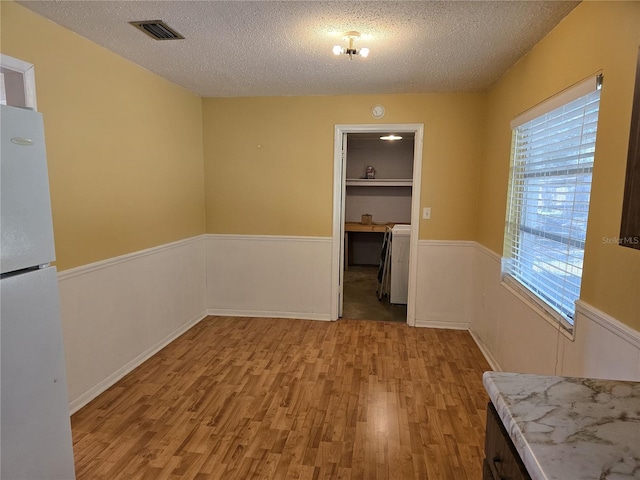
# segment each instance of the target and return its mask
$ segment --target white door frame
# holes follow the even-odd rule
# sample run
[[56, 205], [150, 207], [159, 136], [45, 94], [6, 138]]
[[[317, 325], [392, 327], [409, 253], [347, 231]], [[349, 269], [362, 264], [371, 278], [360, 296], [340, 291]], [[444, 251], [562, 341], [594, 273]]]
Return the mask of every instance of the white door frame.
[[409, 260], [408, 296], [407, 309], [407, 323], [411, 326], [415, 325], [416, 292], [417, 284], [417, 261], [420, 212], [421, 178], [424, 124], [336, 124], [334, 134], [334, 165], [332, 258], [331, 319], [337, 320], [339, 311], [342, 276], [341, 268], [343, 255], [344, 204], [342, 200], [346, 194], [345, 169], [342, 153], [342, 146], [343, 134], [352, 133], [364, 133], [414, 132], [414, 154], [411, 215], [411, 230]]

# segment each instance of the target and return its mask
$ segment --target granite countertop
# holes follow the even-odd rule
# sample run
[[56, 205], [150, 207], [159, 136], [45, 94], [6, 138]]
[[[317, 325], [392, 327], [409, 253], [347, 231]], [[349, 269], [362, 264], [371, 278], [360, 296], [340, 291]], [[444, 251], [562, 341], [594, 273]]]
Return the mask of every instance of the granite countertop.
[[640, 479], [640, 382], [592, 379], [493, 372], [486, 372], [483, 377], [485, 387], [522, 460], [533, 480], [609, 480]]

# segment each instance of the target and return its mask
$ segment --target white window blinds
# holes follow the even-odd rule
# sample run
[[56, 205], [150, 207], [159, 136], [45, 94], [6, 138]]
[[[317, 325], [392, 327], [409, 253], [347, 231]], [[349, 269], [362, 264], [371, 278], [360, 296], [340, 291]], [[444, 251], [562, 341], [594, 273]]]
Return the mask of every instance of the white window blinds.
[[502, 268], [504, 280], [515, 286], [538, 303], [566, 328], [570, 329], [573, 324], [575, 301], [579, 298], [583, 263], [598, 118], [600, 93], [599, 87], [601, 76], [578, 84], [519, 116], [512, 123], [512, 157], [508, 193]]

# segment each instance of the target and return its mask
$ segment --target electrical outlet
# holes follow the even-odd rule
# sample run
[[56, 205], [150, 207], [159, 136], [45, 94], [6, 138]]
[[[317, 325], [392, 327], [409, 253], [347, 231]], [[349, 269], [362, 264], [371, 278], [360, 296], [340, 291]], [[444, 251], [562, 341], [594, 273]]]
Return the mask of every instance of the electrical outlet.
[[429, 207], [424, 207], [423, 210], [423, 219], [430, 219], [431, 217], [431, 208]]

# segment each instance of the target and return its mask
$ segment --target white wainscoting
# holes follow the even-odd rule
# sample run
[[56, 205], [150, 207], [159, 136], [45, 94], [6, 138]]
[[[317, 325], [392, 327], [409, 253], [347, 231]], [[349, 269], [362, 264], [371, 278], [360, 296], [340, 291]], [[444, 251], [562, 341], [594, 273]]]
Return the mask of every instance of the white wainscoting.
[[242, 235], [224, 235], [208, 234], [206, 238], [207, 303], [210, 315], [251, 316], [331, 320], [331, 279], [332, 241], [331, 237], [256, 236]]
[[[275, 317], [331, 320], [331, 280], [332, 239], [323, 237], [248, 236], [241, 235], [203, 235], [58, 273], [71, 411], [76, 411], [207, 315]], [[494, 369], [516, 372], [640, 380], [640, 334], [584, 302], [579, 302], [574, 340], [567, 338], [541, 317], [534, 307], [500, 283], [500, 256], [475, 242], [463, 241], [420, 241], [418, 246], [416, 294], [416, 326], [469, 330]]]
[[199, 236], [68, 270], [58, 273], [70, 404], [71, 413], [75, 412], [103, 391], [202, 319], [206, 315], [205, 290], [205, 237]]
[[575, 338], [574, 343], [565, 338], [561, 339], [560, 357], [562, 361], [562, 369], [559, 374], [569, 376], [604, 378], [611, 378], [626, 380], [640, 381], [640, 332], [634, 330], [583, 301], [578, 301]]
[[475, 250], [474, 268], [475, 286], [472, 297], [474, 315], [470, 327], [471, 333], [494, 369], [514, 372], [601, 378], [609, 378], [640, 381], [640, 333], [630, 328], [583, 301], [578, 301], [574, 336], [573, 340], [564, 335], [541, 316], [533, 305], [502, 284], [500, 280], [500, 256], [483, 246], [478, 244]]
[[474, 264], [475, 242], [465, 241], [430, 241], [420, 240], [418, 244], [418, 259], [416, 289], [415, 325], [419, 327], [445, 328], [452, 329], [469, 329], [473, 316], [472, 303], [474, 280]]

